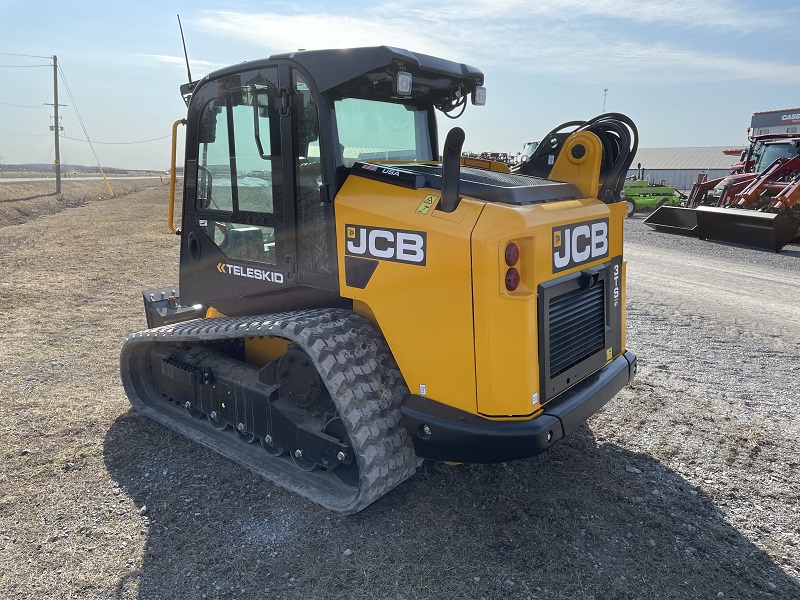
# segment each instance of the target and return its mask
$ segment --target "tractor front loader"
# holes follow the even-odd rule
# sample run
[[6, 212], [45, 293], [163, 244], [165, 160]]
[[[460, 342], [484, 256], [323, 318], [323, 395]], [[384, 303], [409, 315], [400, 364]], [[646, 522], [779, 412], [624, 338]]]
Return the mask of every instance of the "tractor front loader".
[[[791, 171], [784, 168], [777, 175], [773, 168], [797, 157], [800, 150], [800, 141], [795, 134], [765, 134], [749, 138], [750, 145], [741, 162], [734, 166], [734, 171], [725, 177], [707, 181], [704, 177], [695, 184], [685, 205], [681, 207], [663, 206], [652, 213], [643, 223], [659, 231], [694, 236], [704, 240], [725, 242], [778, 251], [795, 236], [797, 216], [796, 210], [788, 210], [784, 203], [783, 208], [769, 207], [770, 197], [785, 186], [785, 182], [791, 175]], [[747, 208], [747, 213], [728, 209]], [[767, 188], [760, 187], [762, 182], [771, 182]], [[760, 196], [759, 202], [753, 199]]]
[[188, 104], [186, 139], [181, 227], [173, 225], [174, 193], [170, 197], [169, 226], [180, 240], [180, 285], [143, 292], [148, 328], [128, 337], [120, 358], [122, 382], [135, 410], [230, 459], [235, 463], [332, 511], [345, 515], [359, 511], [407, 479], [423, 459], [483, 463], [525, 458], [543, 452], [576, 429], [626, 385], [636, 372], [636, 356], [626, 348], [622, 183], [638, 143], [635, 125], [624, 115], [601, 115], [553, 138], [521, 173], [497, 162], [461, 157], [466, 133], [456, 126], [440, 145], [435, 113], [457, 118], [469, 104], [485, 103], [484, 75], [476, 68], [392, 47], [292, 52], [223, 69], [181, 87]]
[[697, 210], [697, 219], [702, 239], [747, 246], [777, 252], [796, 237], [800, 227], [800, 155], [793, 158], [779, 157], [765, 170], [756, 176], [745, 188], [735, 195], [731, 203], [718, 207], [701, 206]]
[[755, 178], [756, 174], [752, 173], [744, 174], [731, 174], [724, 177], [708, 180], [704, 174], [699, 177], [683, 206], [663, 205], [659, 207], [644, 220], [644, 224], [659, 231], [697, 237], [702, 235], [702, 231], [698, 224], [698, 216], [697, 209], [702, 206], [725, 206], [731, 203], [736, 193], [745, 187]]

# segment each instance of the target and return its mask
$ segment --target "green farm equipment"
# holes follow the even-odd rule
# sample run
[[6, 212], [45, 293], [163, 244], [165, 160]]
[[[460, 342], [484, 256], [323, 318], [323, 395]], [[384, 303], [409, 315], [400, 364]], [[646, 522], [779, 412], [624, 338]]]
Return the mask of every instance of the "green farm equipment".
[[653, 210], [665, 205], [677, 205], [685, 196], [672, 187], [666, 186], [663, 180], [658, 184], [639, 178], [631, 178], [624, 181], [623, 192], [623, 200], [627, 205], [627, 216], [631, 217], [637, 210], [646, 209]]

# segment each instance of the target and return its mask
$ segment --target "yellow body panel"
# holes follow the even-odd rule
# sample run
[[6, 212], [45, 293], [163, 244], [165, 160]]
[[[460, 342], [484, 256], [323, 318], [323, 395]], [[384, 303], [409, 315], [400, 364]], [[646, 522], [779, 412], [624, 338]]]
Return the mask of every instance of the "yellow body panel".
[[569, 136], [557, 158], [549, 175], [549, 179], [565, 182], [572, 182], [577, 186], [585, 198], [597, 198], [599, 187], [599, 165], [602, 154], [602, 146], [598, 137], [593, 133], [586, 131], [579, 131]]
[[[549, 178], [573, 183], [587, 198], [525, 205], [497, 203], [462, 197], [456, 210], [448, 214], [437, 209], [440, 191], [432, 189], [411, 189], [358, 176], [349, 176], [336, 198], [335, 212], [341, 296], [353, 299], [353, 308], [381, 330], [412, 393], [484, 417], [509, 420], [534, 418], [543, 409], [540, 401], [538, 285], [621, 257], [625, 208], [623, 204], [605, 204], [596, 199], [602, 150], [598, 137], [588, 132], [578, 132], [568, 138]], [[584, 226], [607, 222], [608, 253], [570, 268], [555, 267], [554, 253], [567, 235], [564, 226]], [[399, 261], [400, 247], [388, 247], [405, 235], [425, 236], [424, 264]], [[521, 285], [511, 293], [506, 289], [505, 247], [511, 241], [519, 246]], [[603, 348], [606, 363], [624, 352], [624, 314], [622, 310], [622, 347], [612, 347], [609, 340]], [[348, 279], [348, 260], [352, 273], [354, 260], [371, 271], [367, 280]], [[374, 233], [383, 246], [369, 246], [386, 257], [361, 253]], [[624, 261], [620, 283], [624, 308]], [[579, 234], [572, 232], [573, 247]]]
[[[427, 396], [465, 411], [475, 412], [476, 402], [472, 300], [472, 285], [470, 235], [485, 203], [464, 199], [453, 213], [444, 215], [438, 211], [417, 212], [426, 196], [435, 195], [438, 202], [439, 191], [428, 189], [412, 190], [359, 177], [349, 177], [337, 196], [335, 208], [341, 296], [354, 299], [354, 309], [376, 323], [384, 335], [412, 393]], [[348, 286], [345, 276], [346, 225], [426, 232], [426, 265], [419, 265], [380, 260], [368, 284], [364, 289]]]
[[[612, 207], [593, 199], [518, 207], [488, 203], [473, 234], [473, 249], [475, 336], [478, 394], [478, 413], [488, 416], [534, 415], [541, 408], [539, 402], [539, 350], [537, 290], [539, 284], [603, 262], [622, 253], [622, 221], [624, 210], [618, 215], [612, 214]], [[554, 275], [552, 271], [552, 227], [609, 217], [609, 257], [586, 264]], [[505, 287], [505, 245], [512, 241], [520, 247], [520, 259], [517, 267], [521, 276], [521, 284], [515, 292], [508, 292]], [[619, 355], [624, 348], [614, 348], [612, 356]]]

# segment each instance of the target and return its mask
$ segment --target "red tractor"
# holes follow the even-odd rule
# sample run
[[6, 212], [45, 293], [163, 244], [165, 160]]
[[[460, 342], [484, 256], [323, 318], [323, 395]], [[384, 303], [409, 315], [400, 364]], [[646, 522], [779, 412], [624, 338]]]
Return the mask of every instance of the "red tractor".
[[[682, 207], [663, 206], [652, 213], [643, 223], [660, 231], [697, 236], [703, 239], [727, 242], [777, 251], [794, 238], [800, 226], [791, 193], [788, 200], [776, 204], [771, 201], [772, 194], [787, 186], [797, 172], [798, 161], [794, 160], [800, 153], [800, 138], [795, 134], [766, 134], [749, 137], [750, 145], [730, 174], [721, 178], [707, 180], [703, 177], [694, 185], [689, 197]], [[755, 194], [749, 187], [759, 181], [759, 201], [752, 200], [742, 203], [742, 194]], [[756, 213], [771, 216], [759, 217]]]

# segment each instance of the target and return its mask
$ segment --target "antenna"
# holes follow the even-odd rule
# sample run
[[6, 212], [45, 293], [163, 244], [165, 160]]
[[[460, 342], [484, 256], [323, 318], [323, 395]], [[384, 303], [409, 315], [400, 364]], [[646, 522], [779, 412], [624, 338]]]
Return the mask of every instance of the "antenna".
[[177, 17], [181, 34], [181, 35], [186, 63], [189, 82], [191, 86], [192, 79], [189, 62], [188, 55], [186, 48], [185, 39], [179, 14], [178, 13]]

